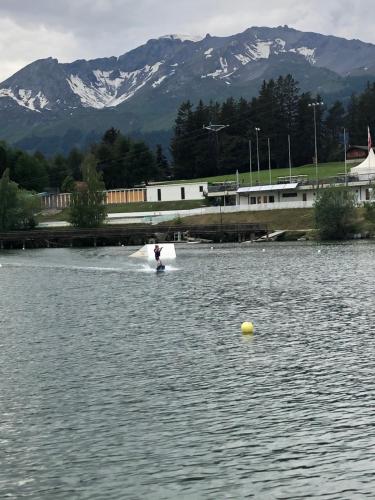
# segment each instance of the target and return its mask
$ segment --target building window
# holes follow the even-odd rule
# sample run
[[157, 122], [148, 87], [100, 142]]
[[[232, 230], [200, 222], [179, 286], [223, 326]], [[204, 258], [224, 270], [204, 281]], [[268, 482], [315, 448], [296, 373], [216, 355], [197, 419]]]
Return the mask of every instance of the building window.
[[267, 203], [268, 199], [267, 196], [263, 196], [263, 203]]
[[303, 193], [302, 195], [302, 199], [305, 203], [307, 200], [307, 193]]
[[157, 197], [158, 201], [161, 201], [162, 198], [161, 193], [161, 189], [157, 189]]
[[289, 192], [291, 193], [284, 193], [283, 192], [282, 197], [285, 198], [297, 197], [297, 193]]
[[274, 197], [275, 196], [271, 195], [269, 197], [269, 203], [274, 203]]
[[199, 191], [202, 192], [203, 192], [204, 188], [203, 186], [199, 186]]
[[256, 204], [256, 197], [253, 197], [253, 195], [250, 199], [250, 204]]
[[257, 203], [260, 204], [262, 203], [262, 198], [263, 197], [259, 196], [257, 198]]
[[185, 198], [185, 188], [183, 187], [181, 187], [181, 200], [184, 200]]
[[369, 189], [366, 189], [365, 194], [365, 198], [366, 200], [370, 200], [370, 193]]

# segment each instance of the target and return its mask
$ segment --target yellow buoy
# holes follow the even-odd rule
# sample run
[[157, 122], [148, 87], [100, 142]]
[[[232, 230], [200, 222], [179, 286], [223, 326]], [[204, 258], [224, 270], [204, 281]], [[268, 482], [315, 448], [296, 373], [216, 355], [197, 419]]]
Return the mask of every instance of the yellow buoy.
[[254, 330], [254, 328], [253, 323], [249, 322], [244, 322], [243, 324], [242, 322], [241, 329], [242, 333], [246, 335], [250, 335], [253, 334]]

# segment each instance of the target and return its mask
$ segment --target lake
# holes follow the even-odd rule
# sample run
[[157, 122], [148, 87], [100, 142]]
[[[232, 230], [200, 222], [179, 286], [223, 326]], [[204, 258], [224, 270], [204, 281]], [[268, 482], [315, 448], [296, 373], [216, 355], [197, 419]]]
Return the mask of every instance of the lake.
[[[91, 249], [47, 249], [0, 252], [1, 325], [0, 348], [0, 488], [1, 498], [70, 499], [299, 499], [303, 498], [346, 499], [374, 498], [375, 484], [375, 355], [374, 324], [375, 242], [321, 245], [303, 242], [230, 245], [176, 245], [177, 260], [160, 276], [141, 261], [129, 258], [135, 247], [106, 247]], [[253, 321], [256, 334], [248, 337], [241, 334], [242, 321]]]

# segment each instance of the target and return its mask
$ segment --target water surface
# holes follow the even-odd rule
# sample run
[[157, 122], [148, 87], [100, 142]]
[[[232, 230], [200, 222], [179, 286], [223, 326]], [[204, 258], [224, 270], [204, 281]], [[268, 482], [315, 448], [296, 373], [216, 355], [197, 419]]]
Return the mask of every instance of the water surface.
[[[351, 499], [374, 498], [375, 422], [373, 403], [375, 397], [374, 288], [375, 244], [362, 242], [339, 245], [293, 244], [276, 243], [220, 246], [178, 245], [176, 262], [162, 276], [129, 256], [136, 248], [55, 249], [0, 252], [0, 491], [3, 498], [68, 499], [286, 499], [297, 498]], [[245, 320], [255, 323], [255, 336], [242, 337], [239, 326]]]

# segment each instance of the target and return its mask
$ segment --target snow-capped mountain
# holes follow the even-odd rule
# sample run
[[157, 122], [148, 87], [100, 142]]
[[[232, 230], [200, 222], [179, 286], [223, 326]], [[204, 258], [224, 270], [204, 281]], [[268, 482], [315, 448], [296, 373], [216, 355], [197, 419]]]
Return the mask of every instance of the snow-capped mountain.
[[[216, 37], [207, 35], [203, 38], [184, 35], [168, 35], [155, 39], [121, 56], [61, 64], [55, 59], [38, 60], [22, 69], [0, 85], [0, 136], [12, 140], [17, 126], [17, 137], [28, 137], [31, 124], [34, 135], [46, 135], [42, 127], [48, 126], [48, 133], [55, 129], [66, 131], [74, 127], [87, 131], [103, 129], [114, 124], [126, 132], [144, 128], [157, 130], [170, 128], [177, 108], [184, 99], [222, 100], [230, 96], [248, 98], [256, 94], [263, 79], [275, 78], [290, 73], [298, 80], [302, 90], [342, 96], [352, 93], [351, 79], [364, 82], [375, 78], [375, 45], [358, 41], [298, 31], [285, 26], [275, 28], [253, 27], [242, 33], [227, 37]], [[25, 129], [24, 134], [20, 133], [20, 127]]]

